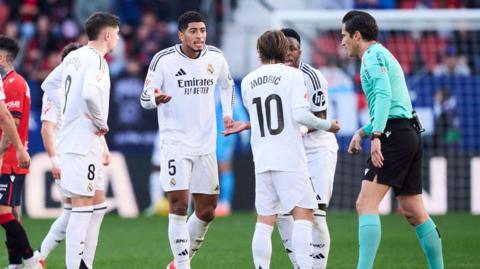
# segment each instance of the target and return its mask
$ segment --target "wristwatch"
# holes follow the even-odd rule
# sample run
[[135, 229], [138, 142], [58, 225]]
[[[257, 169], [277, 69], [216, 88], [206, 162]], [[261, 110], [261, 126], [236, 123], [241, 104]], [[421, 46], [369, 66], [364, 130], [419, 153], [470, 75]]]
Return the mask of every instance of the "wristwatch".
[[379, 138], [380, 140], [382, 133], [380, 132], [373, 132], [371, 135], [371, 140], [376, 139], [374, 138]]

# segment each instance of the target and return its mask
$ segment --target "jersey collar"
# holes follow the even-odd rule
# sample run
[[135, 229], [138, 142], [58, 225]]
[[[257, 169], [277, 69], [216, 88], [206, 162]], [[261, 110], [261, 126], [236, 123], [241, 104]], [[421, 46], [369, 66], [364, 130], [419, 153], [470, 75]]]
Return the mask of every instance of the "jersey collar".
[[181, 48], [181, 44], [176, 44], [175, 47], [175, 49], [182, 57], [193, 60], [198, 59], [203, 56], [204, 56], [207, 51], [207, 45], [205, 45], [204, 49], [200, 52], [197, 58], [193, 59], [189, 57], [185, 54], [183, 52]]

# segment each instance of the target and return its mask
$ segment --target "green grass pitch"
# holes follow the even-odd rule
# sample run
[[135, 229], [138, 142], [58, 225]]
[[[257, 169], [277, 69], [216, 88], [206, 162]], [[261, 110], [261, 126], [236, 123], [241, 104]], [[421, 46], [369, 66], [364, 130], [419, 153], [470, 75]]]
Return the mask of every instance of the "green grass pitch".
[[[167, 219], [163, 217], [143, 217], [135, 219], [123, 219], [110, 214], [104, 220], [94, 268], [105, 269], [164, 269], [171, 258], [167, 235]], [[199, 269], [205, 268], [238, 269], [253, 268], [250, 245], [254, 227], [255, 217], [252, 213], [239, 213], [227, 218], [216, 219], [211, 226], [203, 246], [192, 262], [192, 268]], [[480, 269], [480, 217], [462, 213], [434, 217], [442, 236], [446, 268], [454, 269], [469, 268]], [[403, 218], [397, 215], [382, 216], [382, 239], [374, 268], [382, 269], [427, 268], [425, 260], [418, 244], [414, 231]], [[329, 214], [328, 219], [332, 240], [329, 262], [329, 268], [355, 268], [357, 256], [357, 218], [355, 214], [334, 212]], [[33, 247], [37, 248], [53, 220], [37, 220], [25, 219], [24, 223]], [[274, 231], [271, 269], [288, 269], [292, 268], [280, 241], [277, 231]], [[47, 261], [48, 269], [64, 268], [64, 244], [52, 253]], [[0, 252], [0, 267], [7, 264], [6, 252], [4, 246]]]

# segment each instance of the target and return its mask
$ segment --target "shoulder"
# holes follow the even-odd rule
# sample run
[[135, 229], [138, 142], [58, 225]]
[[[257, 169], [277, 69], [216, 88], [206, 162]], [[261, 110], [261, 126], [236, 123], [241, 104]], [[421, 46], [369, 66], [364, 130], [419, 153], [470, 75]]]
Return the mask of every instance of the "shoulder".
[[175, 53], [175, 46], [171, 46], [171, 47], [164, 49], [156, 53], [152, 59], [149, 69], [149, 70], [154, 71], [156, 71], [158, 64], [161, 61], [159, 60], [164, 60]]
[[210, 57], [223, 60], [225, 59], [225, 57], [222, 51], [218, 48], [214, 46], [208, 45], [206, 45], [206, 47], [203, 53], [202, 52], [202, 56]]
[[15, 72], [15, 73], [8, 77], [6, 79], [3, 86], [4, 86], [5, 90], [25, 91], [27, 90], [27, 85], [28, 87], [26, 80], [19, 74]]
[[327, 86], [327, 81], [321, 72], [317, 69], [313, 67], [312, 66], [302, 62], [300, 66], [300, 70], [301, 70], [306, 80], [309, 80], [312, 84], [315, 89], [318, 89], [323, 88]]
[[380, 45], [369, 48], [366, 52], [365, 52], [362, 58], [362, 62], [363, 62], [367, 65], [376, 65], [378, 64], [383, 65], [385, 61], [386, 55], [388, 51], [387, 49]]

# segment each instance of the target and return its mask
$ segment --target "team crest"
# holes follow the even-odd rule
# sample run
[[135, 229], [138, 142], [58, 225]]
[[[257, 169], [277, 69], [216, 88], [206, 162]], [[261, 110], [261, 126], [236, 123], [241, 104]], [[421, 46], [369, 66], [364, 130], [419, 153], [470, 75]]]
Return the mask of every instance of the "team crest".
[[87, 187], [87, 190], [90, 192], [94, 191], [93, 190], [93, 183], [91, 182], [90, 181]]
[[214, 72], [214, 68], [213, 64], [208, 64], [207, 69], [207, 71], [211, 74], [215, 73]]
[[170, 183], [173, 187], [174, 186], [176, 185], [176, 181], [175, 178], [171, 178]]

